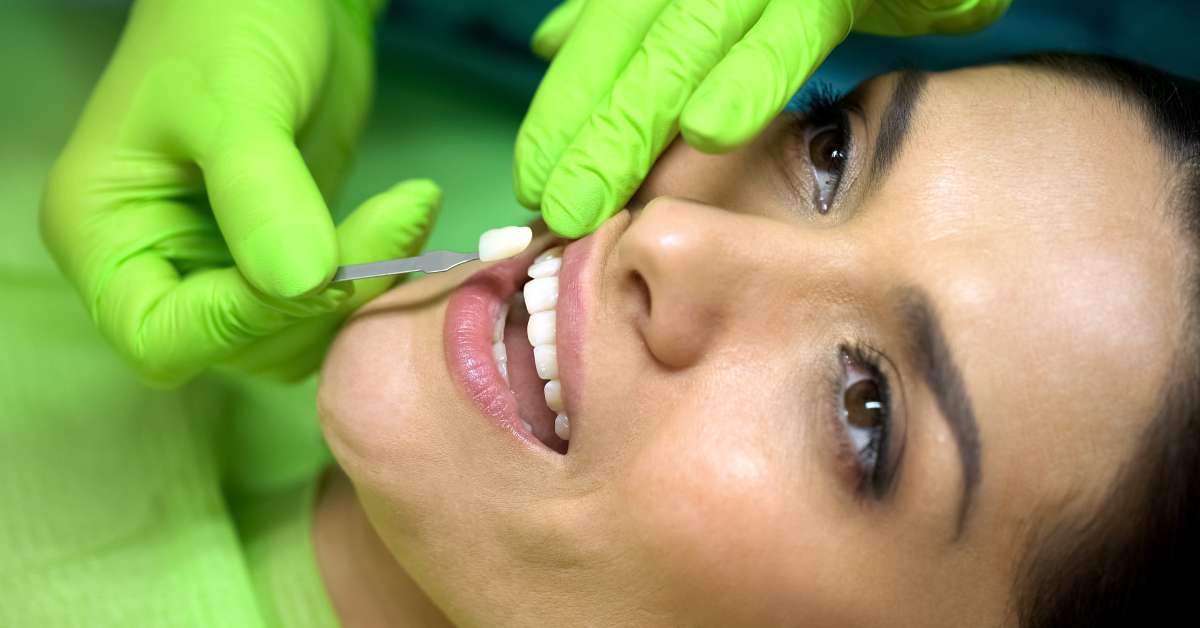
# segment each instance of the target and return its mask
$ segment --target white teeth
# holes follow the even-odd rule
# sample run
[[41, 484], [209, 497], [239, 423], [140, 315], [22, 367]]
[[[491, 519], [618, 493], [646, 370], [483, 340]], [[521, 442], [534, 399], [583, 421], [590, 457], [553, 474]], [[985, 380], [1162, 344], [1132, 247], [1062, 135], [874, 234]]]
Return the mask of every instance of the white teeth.
[[[562, 392], [557, 355], [556, 330], [556, 311], [559, 289], [558, 274], [561, 268], [563, 247], [554, 247], [537, 256], [527, 271], [530, 279], [510, 302], [524, 305], [529, 313], [527, 336], [533, 350], [534, 364], [539, 378], [545, 380], [544, 396], [547, 407], [556, 413], [553, 429], [561, 440], [570, 440], [570, 420], [563, 410]], [[517, 244], [523, 236], [501, 229], [485, 233], [480, 239], [480, 255], [499, 255], [495, 259], [514, 255], [528, 244], [527, 238], [518, 249]], [[493, 353], [502, 376], [508, 381], [507, 352], [503, 339], [508, 313], [508, 303], [500, 309], [493, 333]], [[532, 434], [532, 427], [526, 422], [522, 422]], [[497, 251], [513, 251], [502, 255]]]
[[494, 326], [493, 333], [493, 342], [498, 343], [503, 341], [503, 336], [504, 330], [507, 320], [507, 316], [509, 308], [508, 303], [502, 304], [497, 316]]
[[529, 313], [545, 312], [554, 310], [557, 304], [559, 284], [557, 276], [552, 276], [533, 279], [525, 284], [523, 291], [526, 306]]
[[505, 382], [508, 383], [509, 379], [507, 365], [507, 353], [506, 348], [503, 342], [504, 329], [506, 324], [509, 305], [505, 302], [499, 309], [493, 330], [493, 355], [498, 369]]
[[544, 251], [534, 258], [534, 264], [554, 258], [561, 258], [564, 251], [564, 247], [560, 245], [561, 246], [555, 246]]
[[556, 416], [554, 424], [554, 431], [559, 438], [565, 441], [570, 440], [570, 425], [568, 416], [560, 413]]
[[531, 280], [526, 283], [523, 293], [525, 301], [531, 314], [527, 333], [534, 352], [535, 365], [539, 378], [548, 380], [543, 390], [547, 406], [557, 414], [553, 429], [560, 439], [569, 440], [570, 435], [569, 418], [562, 412], [563, 408], [561, 384], [558, 367], [556, 336], [556, 311], [559, 285], [557, 275], [561, 268], [562, 247], [556, 247], [539, 255], [527, 271]]
[[527, 431], [531, 433], [533, 432], [533, 429], [531, 424], [523, 420], [522, 421], [522, 422]]
[[518, 254], [528, 246], [532, 238], [532, 230], [528, 227], [521, 227], [511, 226], [486, 231], [480, 236], [478, 251], [480, 261], [493, 261], [512, 257]]
[[506, 347], [502, 340], [493, 344], [493, 354], [497, 367], [506, 383], [508, 383], [507, 358], [507, 354]]
[[[556, 276], [561, 266], [561, 248], [548, 251], [537, 258], [527, 271], [528, 276], [535, 279]], [[557, 254], [547, 257], [551, 252], [557, 252]]]
[[544, 390], [544, 394], [547, 405], [550, 409], [556, 412], [561, 412], [563, 408], [561, 389], [561, 382], [556, 379], [552, 379], [546, 383]]
[[530, 344], [534, 346], [555, 344], [556, 340], [556, 311], [546, 311], [534, 313], [530, 315], [527, 327], [527, 334]]
[[547, 380], [558, 379], [558, 367], [556, 345], [542, 345], [533, 347], [535, 365], [539, 378]]

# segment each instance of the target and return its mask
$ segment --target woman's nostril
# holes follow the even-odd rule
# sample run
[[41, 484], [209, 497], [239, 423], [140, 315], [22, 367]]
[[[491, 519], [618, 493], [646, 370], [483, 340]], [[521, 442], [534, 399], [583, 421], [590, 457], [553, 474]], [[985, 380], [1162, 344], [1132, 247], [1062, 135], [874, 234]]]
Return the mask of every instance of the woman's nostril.
[[640, 272], [632, 271], [628, 273], [628, 283], [630, 291], [632, 295], [632, 300], [635, 305], [635, 314], [640, 323], [649, 320], [651, 313], [652, 300], [651, 296], [650, 287], [644, 276]]

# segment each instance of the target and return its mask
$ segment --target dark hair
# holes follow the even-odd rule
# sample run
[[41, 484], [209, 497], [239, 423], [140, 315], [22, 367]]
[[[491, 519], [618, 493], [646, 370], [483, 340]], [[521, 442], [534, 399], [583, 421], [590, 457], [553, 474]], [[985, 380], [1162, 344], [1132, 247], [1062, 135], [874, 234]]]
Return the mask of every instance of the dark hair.
[[1173, 379], [1163, 383], [1163, 403], [1094, 513], [1033, 533], [1028, 551], [1020, 562], [1013, 600], [1013, 612], [1023, 628], [1133, 626], [1157, 623], [1156, 618], [1191, 616], [1200, 592], [1191, 585], [1197, 564], [1198, 504], [1200, 497], [1200, 84], [1129, 60], [1093, 55], [1045, 53], [1014, 58], [1013, 64], [1058, 75], [1111, 95], [1142, 114], [1151, 139], [1158, 144], [1175, 171], [1169, 174], [1168, 214], [1177, 220], [1190, 245], [1192, 276], [1178, 278], [1188, 292], [1189, 313], [1183, 327], [1184, 341], [1175, 349]]

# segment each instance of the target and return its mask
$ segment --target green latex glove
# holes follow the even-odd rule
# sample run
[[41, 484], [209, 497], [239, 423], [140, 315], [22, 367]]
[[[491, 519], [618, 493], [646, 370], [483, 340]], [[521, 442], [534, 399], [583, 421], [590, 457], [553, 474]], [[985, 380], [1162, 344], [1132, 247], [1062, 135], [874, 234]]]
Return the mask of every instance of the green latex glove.
[[[408, 255], [418, 248], [440, 194], [428, 181], [396, 189], [372, 201], [336, 232], [326, 202], [342, 176], [370, 104], [373, 75], [373, 19], [381, 3], [370, 0], [147, 0], [134, 5], [124, 33], [71, 138], [50, 175], [42, 204], [42, 236], [57, 262], [81, 293], [98, 327], [150, 383], [179, 384], [207, 366], [230, 362], [257, 370], [299, 376], [328, 340], [331, 322], [343, 316], [355, 288], [345, 284], [326, 288], [338, 262]], [[372, 223], [379, 233], [366, 233], [354, 224]]]
[[514, 181], [518, 201], [532, 209], [540, 208], [549, 227], [566, 237], [578, 237], [591, 231], [626, 203], [662, 151], [679, 132], [692, 147], [708, 152], [726, 151], [749, 141], [773, 119], [827, 55], [851, 30], [896, 36], [973, 31], [991, 23], [1006, 10], [1011, 0], [607, 0], [595, 2], [568, 0], [548, 16], [533, 37], [533, 49], [544, 57], [554, 57], [521, 127], [515, 148]]

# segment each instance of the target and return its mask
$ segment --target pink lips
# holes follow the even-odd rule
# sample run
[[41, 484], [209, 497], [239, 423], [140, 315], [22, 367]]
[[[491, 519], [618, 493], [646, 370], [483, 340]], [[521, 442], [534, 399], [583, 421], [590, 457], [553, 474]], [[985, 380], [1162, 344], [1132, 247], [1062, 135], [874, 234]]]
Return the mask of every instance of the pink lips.
[[444, 342], [448, 367], [452, 376], [484, 415], [533, 446], [545, 447], [525, 429], [519, 417], [516, 399], [501, 376], [492, 354], [492, 334], [495, 320], [503, 303], [512, 296], [522, 283], [525, 271], [529, 265], [531, 252], [516, 258], [500, 262], [473, 275], [454, 292], [447, 305], [444, 332]]
[[[457, 288], [448, 301], [444, 329], [444, 343], [448, 367], [453, 378], [485, 417], [531, 446], [543, 450], [548, 448], [524, 427], [520, 417], [516, 397], [500, 374], [493, 357], [492, 341], [493, 327], [500, 309], [526, 280], [525, 272], [539, 251], [532, 249], [516, 258], [497, 263], [475, 274]], [[560, 375], [563, 384], [565, 412], [569, 415], [577, 407], [582, 375], [581, 345], [585, 316], [582, 281], [594, 238], [589, 236], [566, 246], [563, 256], [557, 312], [557, 338]]]

